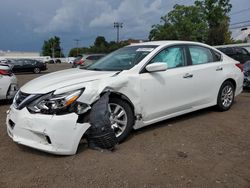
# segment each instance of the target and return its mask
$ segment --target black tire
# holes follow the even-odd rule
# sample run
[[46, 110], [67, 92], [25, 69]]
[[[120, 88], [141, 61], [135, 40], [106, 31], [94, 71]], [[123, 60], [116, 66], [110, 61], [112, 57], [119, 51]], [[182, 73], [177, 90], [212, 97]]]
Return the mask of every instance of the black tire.
[[124, 130], [121, 135], [117, 136], [116, 134], [117, 139], [119, 143], [123, 142], [128, 136], [130, 133], [133, 127], [134, 123], [134, 115], [130, 105], [125, 101], [118, 98], [110, 98], [109, 101], [109, 105], [116, 104], [120, 106], [124, 109], [127, 116], [127, 123]]
[[62, 60], [58, 59], [57, 58], [56, 63], [60, 63], [59, 64], [62, 62], [60, 61]]
[[229, 81], [225, 81], [220, 88], [217, 99], [217, 104], [216, 106], [219, 111], [226, 111], [230, 109], [234, 101], [235, 89], [233, 83]]
[[36, 67], [36, 69], [35, 67], [33, 71], [36, 75], [37, 74], [41, 72], [40, 68]]

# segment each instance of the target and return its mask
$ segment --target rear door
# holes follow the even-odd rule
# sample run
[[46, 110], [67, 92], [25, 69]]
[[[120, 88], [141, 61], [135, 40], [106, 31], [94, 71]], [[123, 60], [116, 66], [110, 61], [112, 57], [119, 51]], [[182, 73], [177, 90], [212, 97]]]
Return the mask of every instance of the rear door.
[[188, 47], [191, 60], [192, 64], [189, 66], [193, 68], [190, 69], [190, 74], [193, 75], [193, 84], [192, 89], [194, 94], [191, 98], [192, 102], [192, 106], [195, 107], [209, 104], [217, 100], [217, 96], [221, 83], [223, 79], [223, 64], [221, 60], [221, 54], [213, 50], [202, 46], [196, 45], [189, 45]]
[[23, 70], [23, 60], [19, 59], [20, 60], [13, 60], [13, 65], [14, 65], [12, 69], [14, 72], [22, 72]]

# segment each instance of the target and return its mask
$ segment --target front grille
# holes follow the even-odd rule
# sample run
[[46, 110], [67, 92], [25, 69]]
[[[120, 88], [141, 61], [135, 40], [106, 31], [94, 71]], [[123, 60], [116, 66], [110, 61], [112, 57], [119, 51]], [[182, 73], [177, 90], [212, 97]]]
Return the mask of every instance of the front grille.
[[15, 123], [11, 120], [9, 120], [9, 125], [12, 130], [15, 126]]

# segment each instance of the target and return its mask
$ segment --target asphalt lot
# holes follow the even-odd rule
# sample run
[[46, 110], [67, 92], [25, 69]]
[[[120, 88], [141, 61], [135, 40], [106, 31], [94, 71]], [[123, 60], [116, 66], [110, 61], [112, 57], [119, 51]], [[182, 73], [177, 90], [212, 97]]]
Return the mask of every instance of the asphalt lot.
[[[137, 131], [133, 132], [127, 141], [117, 146], [115, 152], [97, 151], [86, 148], [86, 143], [82, 143], [77, 154], [73, 156], [57, 156], [48, 154], [16, 144], [7, 136], [5, 124], [6, 112], [10, 105], [5, 102], [0, 102], [0, 187], [103, 187], [141, 187], [145, 188], [150, 187], [234, 187], [250, 187], [250, 91], [243, 93], [237, 97], [234, 105], [228, 112], [217, 112], [214, 108], [210, 108], [202, 110], [155, 124]], [[33, 78], [53, 71], [70, 68], [70, 65], [64, 64], [56, 64], [54, 65], [48, 65], [49, 69], [45, 72], [40, 74], [17, 74], [20, 86]]]

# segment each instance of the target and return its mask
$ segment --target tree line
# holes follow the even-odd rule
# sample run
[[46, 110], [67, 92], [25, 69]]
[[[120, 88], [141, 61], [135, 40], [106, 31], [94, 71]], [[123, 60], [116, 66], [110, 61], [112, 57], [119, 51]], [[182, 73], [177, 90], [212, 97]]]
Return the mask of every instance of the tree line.
[[[232, 37], [229, 29], [230, 17], [228, 16], [231, 10], [232, 6], [230, 3], [230, 0], [196, 0], [193, 5], [187, 6], [176, 4], [170, 12], [160, 18], [160, 23], [153, 25], [147, 39], [151, 41], [156, 40], [177, 40], [196, 41], [204, 43], [211, 45], [220, 45], [238, 42], [243, 42], [241, 41], [234, 41]], [[105, 37], [99, 35], [95, 40], [94, 44], [90, 47], [72, 48], [67, 56], [76, 56], [80, 54], [91, 53], [108, 53], [129, 44], [129, 41], [124, 41], [117, 43], [113, 41], [109, 42], [106, 41]], [[62, 56], [59, 37], [54, 37], [44, 42], [42, 50], [43, 55], [48, 55], [52, 56], [54, 52], [55, 57]]]

